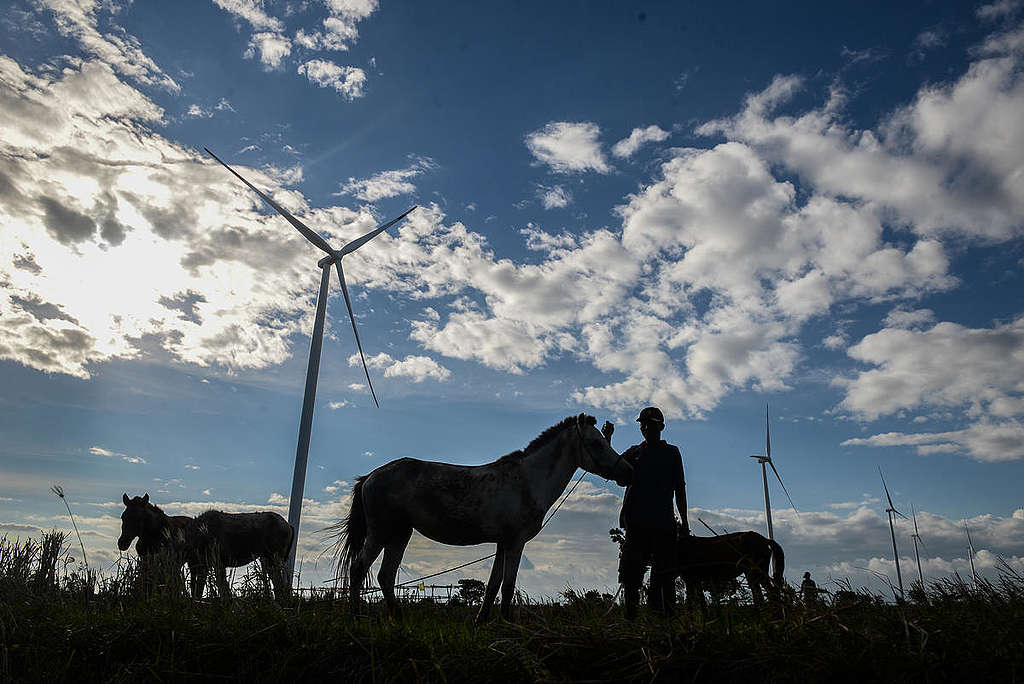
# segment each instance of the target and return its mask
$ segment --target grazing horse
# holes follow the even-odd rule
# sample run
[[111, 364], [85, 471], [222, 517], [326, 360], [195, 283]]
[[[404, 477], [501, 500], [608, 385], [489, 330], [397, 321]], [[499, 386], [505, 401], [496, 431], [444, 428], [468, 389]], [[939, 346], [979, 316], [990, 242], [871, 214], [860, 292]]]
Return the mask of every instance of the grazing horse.
[[230, 596], [230, 589], [226, 576], [226, 567], [239, 567], [259, 559], [263, 569], [269, 576], [277, 599], [289, 595], [290, 579], [287, 575], [287, 560], [294, 537], [294, 530], [282, 516], [274, 512], [232, 513], [210, 510], [190, 521], [184, 531], [188, 560], [193, 579], [192, 591], [195, 598], [201, 597], [208, 572], [212, 569], [221, 596]]
[[396, 572], [414, 529], [432, 540], [451, 545], [470, 545], [493, 542], [498, 545], [477, 623], [485, 620], [500, 586], [502, 616], [509, 620], [517, 575], [525, 543], [540, 532], [545, 514], [580, 467], [606, 478], [623, 480], [632, 467], [616, 453], [595, 426], [596, 418], [584, 414], [566, 419], [542, 433], [523, 449], [481, 466], [465, 466], [403, 458], [382, 466], [355, 481], [350, 514], [330, 528], [336, 537], [339, 575], [349, 578], [350, 601], [354, 611], [368, 570], [383, 548], [384, 558], [377, 577], [388, 609], [397, 612], [394, 589]]
[[202, 597], [207, 575], [212, 568], [222, 597], [230, 595], [225, 568], [244, 565], [258, 558], [270, 577], [277, 597], [288, 595], [289, 584], [283, 565], [292, 544], [292, 528], [281, 516], [274, 512], [233, 514], [210, 510], [194, 519], [188, 516], [168, 516], [160, 508], [149, 502], [149, 495], [129, 499], [125, 492], [123, 499], [125, 510], [122, 514], [122, 533], [118, 541], [119, 550], [126, 551], [135, 537], [140, 538], [135, 549], [144, 560], [163, 550], [175, 555], [179, 564], [188, 564], [191, 580], [191, 595], [197, 599]]
[[[777, 599], [779, 590], [783, 584], [784, 554], [781, 545], [753, 531], [745, 531], [710, 537], [680, 535], [677, 545], [677, 572], [686, 584], [687, 601], [696, 599], [703, 605], [702, 580], [714, 584], [735, 580], [742, 573], [745, 577], [755, 605], [760, 605], [762, 599], [761, 590], [765, 590], [768, 598]], [[775, 562], [774, 575], [769, 577], [769, 564], [773, 556]]]
[[182, 553], [185, 544], [184, 531], [185, 527], [192, 519], [186, 515], [168, 515], [162, 511], [160, 507], [150, 503], [150, 496], [128, 498], [127, 493], [121, 496], [126, 508], [121, 515], [121, 535], [118, 539], [118, 548], [122, 551], [127, 551], [134, 539], [139, 538], [135, 548], [142, 563], [143, 577], [147, 584], [153, 582], [154, 577], [153, 573], [158, 563], [157, 556], [162, 553], [166, 554], [173, 566], [172, 571], [179, 576], [175, 583], [184, 581], [180, 578], [181, 565], [185, 562]]

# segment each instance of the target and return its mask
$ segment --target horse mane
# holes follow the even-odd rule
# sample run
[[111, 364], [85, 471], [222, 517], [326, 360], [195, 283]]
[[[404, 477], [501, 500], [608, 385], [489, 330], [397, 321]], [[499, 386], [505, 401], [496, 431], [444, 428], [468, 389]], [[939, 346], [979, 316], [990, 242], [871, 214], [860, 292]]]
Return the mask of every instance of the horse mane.
[[[558, 423], [548, 428], [535, 438], [523, 449], [512, 452], [498, 459], [497, 463], [510, 463], [519, 462], [530, 453], [544, 446], [558, 436], [565, 428], [573, 425], [579, 416], [569, 416]], [[596, 418], [592, 416], [587, 415], [584, 420], [592, 425], [596, 425]]]

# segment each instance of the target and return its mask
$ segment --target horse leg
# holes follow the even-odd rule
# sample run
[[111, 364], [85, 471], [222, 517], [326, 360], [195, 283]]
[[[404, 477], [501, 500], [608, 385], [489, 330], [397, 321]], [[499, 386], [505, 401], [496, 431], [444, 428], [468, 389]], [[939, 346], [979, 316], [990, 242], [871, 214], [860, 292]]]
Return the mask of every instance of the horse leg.
[[488, 618], [491, 606], [497, 594], [502, 578], [505, 555], [503, 545], [498, 543], [491, 571], [481, 606], [479, 611], [475, 620], [475, 624], [481, 624]]
[[290, 595], [290, 588], [286, 576], [286, 565], [278, 555], [266, 555], [259, 558], [262, 568], [268, 575], [274, 591], [275, 599], [280, 600]]
[[363, 547], [352, 561], [350, 568], [350, 582], [349, 586], [350, 596], [350, 604], [354, 613], [358, 607], [362, 590], [367, 572], [383, 548], [383, 544], [373, 534], [369, 534], [364, 542]]
[[398, 616], [400, 612], [394, 593], [395, 578], [403, 555], [412, 533], [412, 527], [390, 540], [384, 547], [384, 557], [377, 578], [387, 607], [394, 615]]
[[511, 621], [511, 606], [515, 591], [516, 580], [524, 545], [524, 544], [517, 544], [506, 550], [503, 560], [504, 569], [501, 584], [502, 597], [501, 602], [501, 615], [506, 620]]
[[219, 594], [221, 598], [230, 598], [230, 589], [226, 575], [226, 565], [220, 562], [215, 565], [215, 576]]
[[191, 594], [193, 599], [197, 600], [201, 599], [204, 591], [207, 573], [207, 568], [199, 564], [188, 563], [190, 575]]
[[760, 607], [763, 602], [761, 579], [760, 574], [755, 571], [746, 571], [744, 575], [751, 593], [753, 604], [756, 607]]

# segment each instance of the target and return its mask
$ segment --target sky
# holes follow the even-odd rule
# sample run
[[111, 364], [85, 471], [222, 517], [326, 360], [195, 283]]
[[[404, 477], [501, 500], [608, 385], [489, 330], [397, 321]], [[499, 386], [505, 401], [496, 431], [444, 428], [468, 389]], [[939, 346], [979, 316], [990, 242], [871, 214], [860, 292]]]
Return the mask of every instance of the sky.
[[[796, 507], [770, 482], [774, 523], [791, 582], [808, 569], [822, 587], [840, 581], [881, 590], [895, 575], [880, 468], [900, 512], [916, 512], [925, 578], [971, 573], [964, 524], [970, 527], [979, 571], [993, 577], [1000, 559], [1024, 568], [1024, 18], [1024, 2], [768, 3], [614, 2], [424, 3], [369, 0], [223, 0], [165, 3], [77, 0], [12, 0], [0, 22], [0, 532], [20, 539], [71, 523], [50, 485], [64, 486], [94, 568], [116, 564], [121, 496], [147, 493], [169, 514], [287, 509], [321, 253], [202, 150], [208, 147], [337, 247], [418, 204], [407, 219], [345, 259], [346, 275], [380, 407], [373, 407], [338, 286], [331, 287], [298, 550], [303, 585], [332, 577], [322, 529], [347, 513], [353, 479], [399, 457], [480, 465], [521, 447], [564, 417], [585, 412], [618, 425], [612, 444], [620, 450], [641, 440], [634, 418], [651, 403], [667, 414], [666, 439], [682, 450], [694, 533], [765, 529], [763, 489], [755, 454], [765, 453], [765, 408], [770, 406], [772, 455]], [[609, 540], [624, 492], [613, 483], [589, 474], [548, 527], [526, 547], [518, 585], [532, 597], [554, 597], [566, 587], [614, 591], [617, 548]], [[416, 536], [405, 556], [399, 579], [409, 579], [488, 554], [493, 547], [445, 547]], [[916, 574], [911, 521], [895, 523], [904, 579]], [[487, 577], [487, 562], [438, 578]]]

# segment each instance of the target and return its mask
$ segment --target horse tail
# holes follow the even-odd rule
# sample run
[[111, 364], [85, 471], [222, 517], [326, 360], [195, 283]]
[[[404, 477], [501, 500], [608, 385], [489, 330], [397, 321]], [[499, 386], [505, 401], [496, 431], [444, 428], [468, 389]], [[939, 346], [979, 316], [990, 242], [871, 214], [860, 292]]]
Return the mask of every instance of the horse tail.
[[356, 478], [352, 493], [352, 504], [348, 515], [337, 523], [328, 528], [336, 539], [335, 546], [335, 554], [338, 577], [345, 579], [349, 577], [352, 562], [362, 549], [367, 535], [367, 528], [363, 502], [362, 489], [366, 476]]
[[770, 553], [774, 560], [774, 571], [772, 579], [777, 588], [782, 588], [784, 580], [783, 576], [785, 564], [784, 552], [781, 546], [776, 541], [769, 539], [768, 542]]

